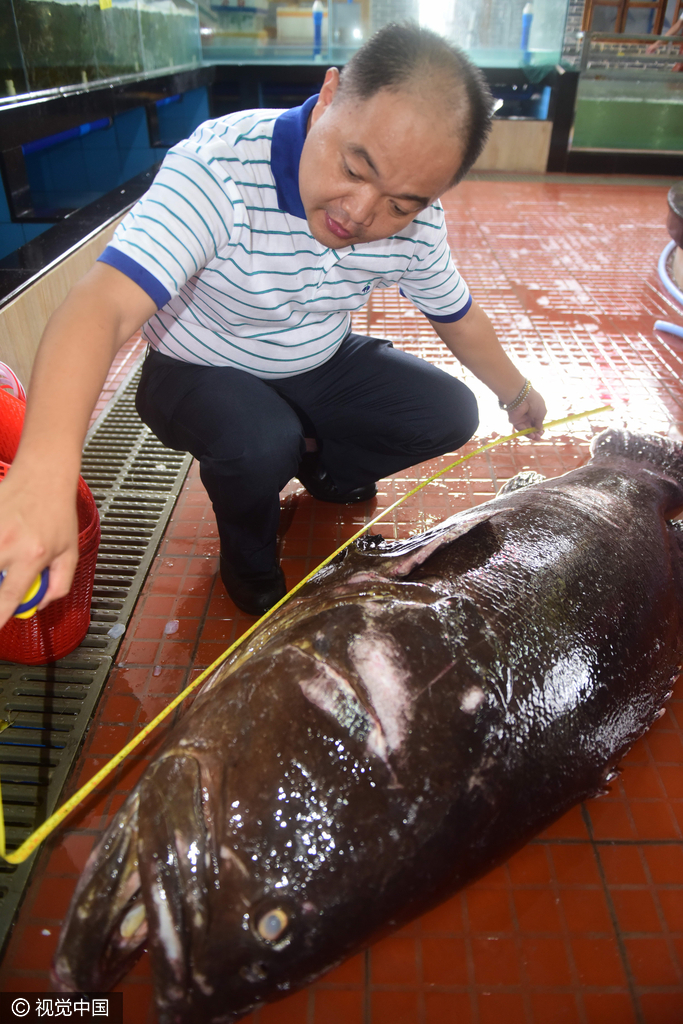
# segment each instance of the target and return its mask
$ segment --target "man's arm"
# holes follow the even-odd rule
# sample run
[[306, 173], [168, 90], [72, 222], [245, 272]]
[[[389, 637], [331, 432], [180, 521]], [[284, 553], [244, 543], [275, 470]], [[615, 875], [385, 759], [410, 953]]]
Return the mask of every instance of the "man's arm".
[[[500, 401], [507, 405], [519, 395], [525, 385], [525, 378], [512, 362], [502, 348], [491, 322], [485, 312], [473, 301], [469, 311], [458, 321], [446, 323], [430, 322], [441, 339], [454, 355], [480, 380], [495, 393]], [[509, 413], [508, 417], [517, 431], [533, 426], [535, 431], [528, 436], [532, 439], [539, 439], [542, 433], [542, 426], [546, 413], [546, 405], [541, 395], [532, 388], [524, 402]]]
[[[670, 27], [663, 35], [669, 37], [679, 34], [683, 29], [683, 13]], [[661, 46], [665, 45], [665, 41], [662, 39], [654, 42], [646, 48], [646, 53], [651, 54], [655, 53]]]
[[76, 494], [83, 442], [92, 412], [116, 352], [157, 309], [149, 295], [125, 275], [104, 263], [97, 263], [74, 288], [48, 321], [35, 361], [30, 383], [24, 430], [15, 460], [0, 488], [0, 568], [7, 572], [0, 590], [0, 628], [20, 602], [37, 574], [48, 565], [50, 569], [50, 585], [40, 607], [68, 592], [78, 557], [78, 530], [76, 512]]

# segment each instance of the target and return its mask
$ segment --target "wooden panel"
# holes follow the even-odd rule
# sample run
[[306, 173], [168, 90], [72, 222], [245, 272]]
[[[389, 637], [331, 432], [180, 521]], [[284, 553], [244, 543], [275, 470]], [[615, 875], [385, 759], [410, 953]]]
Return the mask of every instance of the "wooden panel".
[[16, 299], [0, 309], [0, 360], [7, 363], [16, 373], [24, 385], [28, 384], [36, 351], [44, 329], [51, 314], [62, 302], [73, 285], [91, 268], [110, 240], [119, 221], [108, 226], [58, 263], [54, 268], [41, 276], [35, 283], [24, 290]]
[[471, 170], [478, 171], [507, 171], [544, 173], [546, 169], [553, 123], [549, 121], [530, 120], [500, 119], [494, 120], [491, 134], [484, 150]]

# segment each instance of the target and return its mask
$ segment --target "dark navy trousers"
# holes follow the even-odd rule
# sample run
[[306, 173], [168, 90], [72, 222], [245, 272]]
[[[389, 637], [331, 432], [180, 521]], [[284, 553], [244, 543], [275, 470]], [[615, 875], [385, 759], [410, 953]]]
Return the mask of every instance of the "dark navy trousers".
[[477, 402], [469, 388], [446, 372], [379, 339], [349, 334], [333, 357], [315, 369], [291, 377], [264, 380], [240, 369], [202, 366], [176, 360], [151, 350], [146, 357], [137, 394], [137, 412], [166, 447], [189, 452], [199, 461], [201, 479], [213, 503], [223, 552], [239, 571], [268, 571], [275, 562], [280, 492], [296, 474], [308, 436], [317, 440], [321, 461], [341, 492], [375, 481], [426, 460], [461, 447], [472, 435], [478, 426]]

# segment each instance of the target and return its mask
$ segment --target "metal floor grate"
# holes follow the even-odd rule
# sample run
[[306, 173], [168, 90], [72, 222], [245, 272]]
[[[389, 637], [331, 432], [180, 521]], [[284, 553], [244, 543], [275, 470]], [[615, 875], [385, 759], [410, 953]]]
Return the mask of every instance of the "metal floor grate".
[[[48, 666], [29, 667], [0, 662], [0, 718], [12, 720], [12, 726], [0, 734], [0, 772], [8, 849], [15, 849], [55, 808], [79, 750], [121, 640], [107, 635], [113, 625], [127, 623], [192, 460], [191, 456], [164, 448], [138, 418], [133, 401], [140, 372], [137, 368], [88, 435], [84, 451], [82, 473], [94, 495], [100, 513], [102, 536], [97, 561], [89, 630], [81, 646], [68, 657]], [[0, 952], [4, 946], [34, 863], [35, 855], [16, 867], [0, 862]]]

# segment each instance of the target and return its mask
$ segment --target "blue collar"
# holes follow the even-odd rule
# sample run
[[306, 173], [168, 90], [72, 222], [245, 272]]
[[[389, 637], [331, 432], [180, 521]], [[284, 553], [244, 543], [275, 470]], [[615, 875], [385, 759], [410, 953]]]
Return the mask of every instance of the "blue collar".
[[318, 99], [317, 93], [305, 101], [302, 106], [291, 108], [280, 115], [274, 124], [271, 149], [271, 167], [275, 182], [278, 206], [284, 212], [306, 220], [306, 216], [299, 190], [299, 167], [302, 149], [305, 141], [309, 116]]

